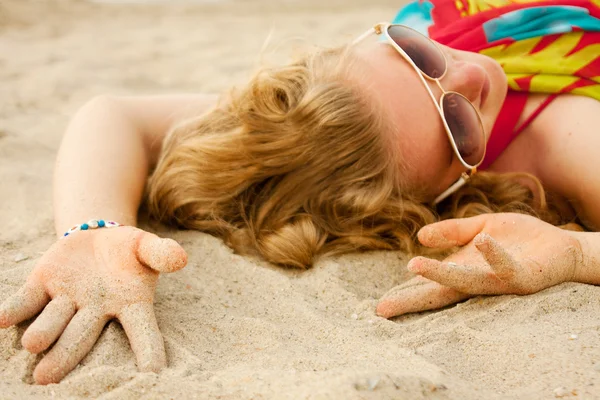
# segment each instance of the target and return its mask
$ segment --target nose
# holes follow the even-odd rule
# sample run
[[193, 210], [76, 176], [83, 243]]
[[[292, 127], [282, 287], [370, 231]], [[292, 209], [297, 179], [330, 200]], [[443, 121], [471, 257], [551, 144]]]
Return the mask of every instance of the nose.
[[460, 93], [472, 102], [475, 106], [479, 108], [482, 102], [482, 96], [488, 77], [483, 67], [476, 63], [464, 61], [456, 61], [449, 64], [446, 74], [441, 81], [442, 87], [447, 91], [454, 91]]

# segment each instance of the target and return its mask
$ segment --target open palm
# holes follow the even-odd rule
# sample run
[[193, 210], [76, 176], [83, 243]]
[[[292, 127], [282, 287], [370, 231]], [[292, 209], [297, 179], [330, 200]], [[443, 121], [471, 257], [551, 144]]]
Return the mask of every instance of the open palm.
[[466, 299], [474, 295], [495, 294], [530, 294], [560, 283], [572, 280], [582, 259], [580, 242], [567, 231], [551, 225], [531, 216], [508, 213], [482, 215], [470, 218], [448, 220], [426, 226], [418, 234], [419, 241], [425, 246], [446, 249], [462, 245], [458, 251], [441, 261], [423, 257], [415, 257], [408, 263], [408, 269], [420, 275], [384, 295], [377, 308], [378, 315], [389, 317], [406, 313], [438, 308]]

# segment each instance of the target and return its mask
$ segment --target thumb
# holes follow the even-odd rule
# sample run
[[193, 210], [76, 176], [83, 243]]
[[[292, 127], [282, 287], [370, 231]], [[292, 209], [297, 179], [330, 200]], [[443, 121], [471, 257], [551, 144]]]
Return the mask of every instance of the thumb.
[[418, 233], [418, 239], [424, 246], [434, 248], [447, 249], [456, 246], [462, 246], [472, 241], [475, 236], [484, 228], [487, 218], [485, 214], [474, 217], [455, 219], [450, 219], [427, 225], [420, 229]]
[[174, 240], [170, 239], [162, 239], [155, 235], [147, 232], [142, 232], [138, 238], [135, 250], [138, 261], [144, 265], [160, 272], [174, 272], [183, 268], [187, 263], [187, 254], [183, 248]]

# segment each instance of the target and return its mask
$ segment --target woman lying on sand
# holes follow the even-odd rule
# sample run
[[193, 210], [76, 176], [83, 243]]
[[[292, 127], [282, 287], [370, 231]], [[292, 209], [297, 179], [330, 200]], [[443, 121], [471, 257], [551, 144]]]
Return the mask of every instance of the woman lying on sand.
[[[380, 301], [376, 312], [384, 317], [440, 308], [476, 295], [529, 294], [566, 281], [600, 284], [600, 236], [593, 232], [600, 227], [600, 189], [598, 149], [600, 145], [600, 6], [588, 0], [531, 2], [504, 0], [474, 1], [435, 0], [407, 5], [394, 21], [413, 26], [378, 24], [349, 46], [313, 52], [288, 65], [263, 69], [245, 86], [220, 99], [207, 95], [94, 98], [75, 115], [64, 136], [55, 171], [55, 220], [59, 239], [40, 260], [23, 287], [0, 307], [0, 326], [8, 327], [41, 313], [22, 335], [23, 347], [36, 354], [45, 350], [58, 340], [33, 371], [37, 383], [59, 382], [90, 351], [108, 320], [118, 318], [125, 330], [142, 371], [157, 371], [166, 364], [164, 345], [154, 314], [153, 297], [159, 273], [179, 270], [186, 265], [186, 253], [177, 243], [136, 228], [136, 214], [144, 196], [151, 214], [163, 222], [216, 234], [240, 254], [253, 254], [280, 265], [308, 268], [319, 255], [361, 250], [390, 249], [443, 257], [443, 261], [417, 256], [407, 264], [416, 277], [389, 292]], [[557, 227], [569, 223], [589, 231], [572, 231]]]

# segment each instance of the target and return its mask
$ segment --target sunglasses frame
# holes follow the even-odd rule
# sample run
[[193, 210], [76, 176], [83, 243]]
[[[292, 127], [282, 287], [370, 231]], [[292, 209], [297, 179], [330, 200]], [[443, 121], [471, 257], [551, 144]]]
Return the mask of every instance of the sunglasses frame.
[[[457, 95], [463, 98], [471, 105], [477, 116], [484, 144], [485, 142], [485, 132], [481, 118], [479, 113], [471, 101], [461, 94], [453, 91], [446, 91], [442, 86], [440, 81], [446, 74], [448, 70], [446, 57], [433, 40], [408, 26], [400, 24], [393, 24], [384, 22], [376, 24], [370, 29], [355, 40], [352, 44], [355, 45], [361, 42], [372, 34], [383, 35], [389, 44], [393, 46], [398, 52], [415, 70], [428, 92], [435, 105], [441, 118], [448, 138], [454, 151], [462, 165], [470, 171], [463, 172], [458, 180], [446, 190], [434, 199], [433, 204], [437, 204], [455, 192], [467, 182], [473, 174], [477, 173], [477, 167], [483, 162], [486, 152], [485, 145], [481, 160], [474, 165], [467, 163], [461, 155], [458, 149], [454, 138], [446, 120], [443, 107], [443, 100], [447, 94], [452, 94]], [[409, 30], [426, 39], [433, 44], [444, 60], [444, 70], [442, 74], [439, 78], [433, 78], [428, 75], [419, 68], [405, 51], [397, 44], [389, 34], [388, 29], [393, 26], [400, 26]], [[425, 79], [435, 82], [442, 92], [439, 102], [436, 99], [431, 89]]]

